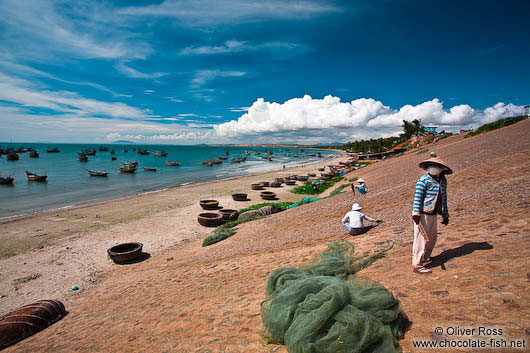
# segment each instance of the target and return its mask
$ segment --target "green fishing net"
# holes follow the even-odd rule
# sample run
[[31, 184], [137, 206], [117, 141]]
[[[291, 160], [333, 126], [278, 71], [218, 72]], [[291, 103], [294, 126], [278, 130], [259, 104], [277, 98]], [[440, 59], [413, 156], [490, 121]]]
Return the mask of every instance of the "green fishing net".
[[398, 340], [403, 338], [409, 322], [398, 301], [384, 286], [372, 280], [353, 275], [383, 256], [388, 249], [370, 256], [366, 255], [355, 255], [353, 245], [345, 241], [333, 241], [328, 247], [311, 265], [299, 269], [283, 267], [276, 270], [270, 275], [267, 284], [266, 300], [262, 304], [261, 312], [264, 328], [263, 336], [268, 343], [285, 344], [290, 353], [374, 353], [378, 352], [385, 353], [402, 352]]

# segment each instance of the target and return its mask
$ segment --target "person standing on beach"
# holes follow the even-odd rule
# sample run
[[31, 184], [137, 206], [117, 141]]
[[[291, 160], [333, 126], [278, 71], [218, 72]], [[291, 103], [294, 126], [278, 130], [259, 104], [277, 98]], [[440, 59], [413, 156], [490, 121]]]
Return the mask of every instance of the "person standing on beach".
[[412, 254], [412, 259], [413, 271], [422, 274], [432, 272], [423, 265], [430, 261], [430, 257], [437, 240], [437, 215], [441, 214], [443, 219], [442, 224], [448, 225], [449, 221], [449, 214], [447, 204], [447, 182], [445, 175], [452, 174], [452, 170], [447, 165], [444, 161], [437, 157], [435, 153], [431, 153], [430, 158], [419, 163], [419, 167], [427, 171], [427, 173], [420, 177], [416, 184], [412, 215], [414, 226], [414, 234]]

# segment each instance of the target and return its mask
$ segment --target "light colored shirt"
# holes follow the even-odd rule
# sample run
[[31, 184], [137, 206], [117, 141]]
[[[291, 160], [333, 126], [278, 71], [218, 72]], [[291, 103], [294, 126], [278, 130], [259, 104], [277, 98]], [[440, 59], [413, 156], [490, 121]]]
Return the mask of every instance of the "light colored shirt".
[[347, 213], [346, 214], [342, 220], [342, 224], [349, 223], [350, 228], [364, 228], [363, 219], [365, 219], [372, 222], [376, 222], [376, 220], [370, 217], [365, 215], [359, 211], [351, 211]]

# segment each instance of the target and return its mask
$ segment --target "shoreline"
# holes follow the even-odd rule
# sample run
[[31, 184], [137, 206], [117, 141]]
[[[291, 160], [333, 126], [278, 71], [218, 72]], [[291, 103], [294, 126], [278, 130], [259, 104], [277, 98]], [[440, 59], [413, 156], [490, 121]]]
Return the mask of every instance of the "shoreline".
[[[107, 258], [107, 249], [117, 244], [134, 241], [143, 243], [144, 249], [152, 257], [162, 256], [169, 251], [210, 235], [214, 229], [201, 226], [197, 221], [197, 215], [203, 211], [198, 200], [212, 197], [219, 200], [222, 207], [229, 209], [240, 209], [263, 202], [258, 191], [251, 190], [250, 184], [263, 180], [271, 180], [288, 175], [316, 172], [318, 168], [344, 161], [351, 157], [343, 153], [333, 158], [278, 170], [241, 175], [144, 192], [117, 199], [108, 200], [57, 210], [42, 212], [3, 222], [0, 246], [0, 268], [5, 269], [0, 278], [0, 293], [3, 297], [0, 315], [15, 308], [44, 297], [61, 299], [66, 304], [77, 297], [87, 295], [103, 281], [109, 273], [119, 267]], [[276, 193], [279, 200], [296, 202], [305, 196], [289, 192], [294, 186], [284, 186], [270, 189]], [[235, 202], [230, 195], [236, 192], [248, 193], [249, 202]], [[70, 289], [74, 284], [81, 289], [75, 292]]]
[[4, 224], [16, 221], [48, 214], [64, 211], [82, 209], [82, 208], [106, 204], [113, 202], [122, 201], [144, 195], [161, 192], [178, 188], [189, 187], [225, 180], [231, 180], [247, 176], [257, 176], [262, 174], [266, 174], [274, 172], [285, 171], [301, 167], [317, 164], [326, 161], [330, 161], [343, 156], [347, 153], [341, 150], [332, 150], [340, 153], [339, 155], [329, 158], [330, 159], [323, 158], [319, 161], [292, 166], [288, 168], [269, 171], [245, 174], [245, 173], [238, 175], [226, 177], [214, 178], [214, 179], [198, 182], [186, 182], [179, 185], [164, 187], [160, 189], [156, 189], [132, 193], [113, 197], [93, 199], [59, 207], [49, 208], [28, 213], [10, 216], [0, 217], [0, 224]]

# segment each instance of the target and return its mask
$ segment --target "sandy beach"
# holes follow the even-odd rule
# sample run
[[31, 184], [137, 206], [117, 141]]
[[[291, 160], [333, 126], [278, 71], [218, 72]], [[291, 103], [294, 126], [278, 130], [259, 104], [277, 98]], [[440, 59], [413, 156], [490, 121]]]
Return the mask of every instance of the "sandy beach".
[[[397, 242], [387, 256], [359, 273], [381, 283], [398, 298], [413, 324], [401, 344], [405, 353], [430, 351], [413, 348], [413, 341], [420, 339], [453, 339], [448, 336], [433, 336], [435, 326], [500, 327], [506, 340], [530, 340], [529, 274], [530, 244], [530, 187], [527, 181], [527, 167], [530, 162], [530, 121], [526, 120], [512, 126], [470, 138], [460, 135], [447, 138], [429, 146], [453, 168], [454, 174], [448, 177], [449, 210], [452, 218], [448, 227], [439, 226], [439, 241], [434, 251], [433, 274], [415, 275], [411, 270], [412, 224], [410, 217], [414, 185], [421, 172], [417, 164], [429, 154], [416, 151], [377, 163], [347, 175], [361, 177], [367, 181], [369, 193], [359, 197], [347, 192], [238, 226], [237, 235], [207, 248], [201, 247], [202, 239], [212, 232], [196, 223], [200, 198], [218, 198], [224, 207], [241, 208], [228, 198], [233, 191], [248, 191], [252, 204], [259, 202], [256, 191], [250, 191], [250, 183], [288, 174], [316, 171], [316, 165], [301, 168], [180, 188], [90, 207], [30, 218], [2, 225], [2, 243], [19, 254], [1, 259], [0, 295], [2, 313], [37, 299], [52, 298], [63, 300], [70, 314], [51, 327], [9, 348], [5, 352], [60, 351], [155, 352], [287, 352], [284, 346], [266, 344], [261, 337], [260, 303], [264, 300], [266, 280], [271, 271], [282, 266], [302, 265], [324, 250], [331, 240], [346, 239], [354, 244], [357, 251], [370, 253]], [[385, 220], [382, 224], [362, 236], [350, 237], [339, 222], [354, 201], [362, 204], [365, 214]], [[125, 266], [111, 264], [104, 251], [110, 246], [123, 241], [141, 241], [151, 257], [145, 261]], [[284, 187], [278, 190], [281, 201], [299, 200]], [[75, 292], [69, 290], [74, 283], [81, 288]], [[499, 349], [484, 349], [485, 353]]]
[[[349, 158], [345, 155], [309, 165], [275, 171], [177, 187], [66, 210], [57, 210], [1, 224], [0, 268], [2, 268], [0, 280], [0, 293], [2, 302], [0, 315], [26, 303], [45, 297], [66, 300], [72, 295], [71, 288], [74, 284], [81, 288], [80, 292], [87, 291], [101, 280], [105, 273], [117, 267], [107, 258], [106, 250], [116, 244], [133, 241], [143, 243], [145, 252], [154, 257], [193, 240], [202, 239], [213, 232], [212, 228], [202, 227], [197, 221], [197, 215], [203, 211], [199, 205], [199, 199], [217, 199], [225, 209], [238, 209], [264, 202], [259, 195], [260, 191], [251, 190], [250, 184], [290, 175], [317, 172], [317, 168], [345, 161]], [[304, 196], [291, 193], [292, 186], [284, 185], [280, 188], [268, 188], [278, 194], [279, 201], [298, 201]], [[248, 193], [249, 201], [241, 202], [233, 201], [231, 194], [239, 192]]]

